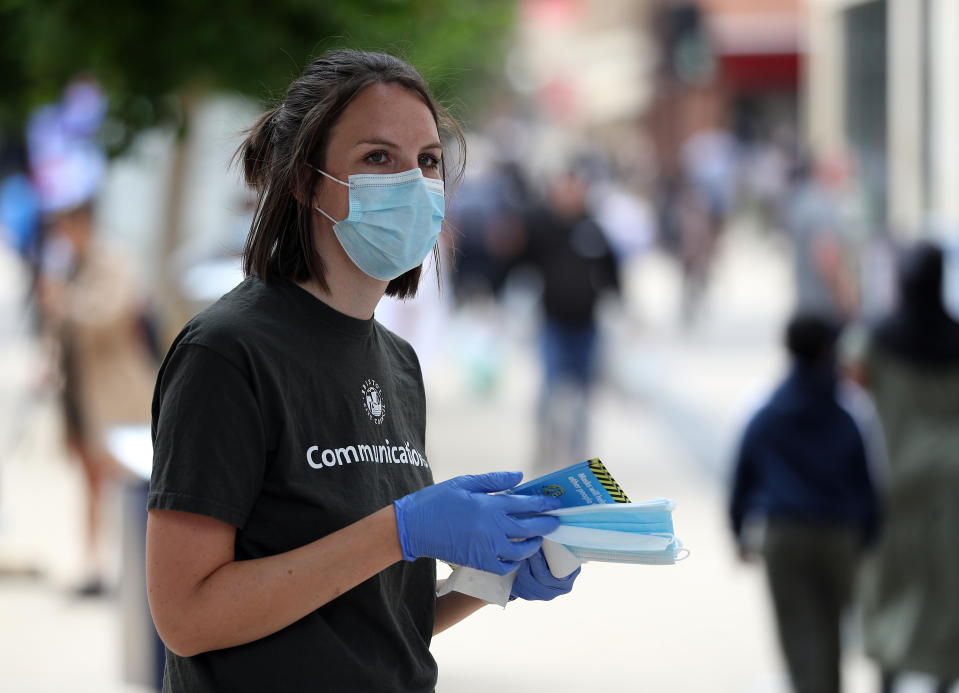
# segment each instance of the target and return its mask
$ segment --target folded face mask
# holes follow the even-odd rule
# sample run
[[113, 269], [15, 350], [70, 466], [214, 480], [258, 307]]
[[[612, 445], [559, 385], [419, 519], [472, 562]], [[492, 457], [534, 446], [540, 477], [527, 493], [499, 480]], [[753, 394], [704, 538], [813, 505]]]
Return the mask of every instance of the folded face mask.
[[667, 499], [656, 499], [648, 502], [629, 504], [608, 504], [563, 508], [547, 513], [558, 517], [561, 523], [559, 528], [544, 538], [544, 550], [553, 575], [568, 574], [583, 562], [594, 561], [658, 565], [668, 565], [684, 558], [688, 553], [674, 534], [671, 512], [675, 504]]
[[674, 540], [673, 534], [651, 534], [588, 528], [569, 525], [562, 525], [546, 537], [551, 540], [564, 545], [571, 549], [576, 548], [591, 551], [613, 554], [618, 552], [627, 553], [635, 553], [664, 551]]
[[562, 526], [571, 526], [594, 529], [649, 534], [657, 533], [664, 534], [673, 534], [672, 513], [675, 503], [668, 499], [662, 498], [638, 503], [616, 504], [604, 504], [561, 508], [545, 513], [559, 517]]

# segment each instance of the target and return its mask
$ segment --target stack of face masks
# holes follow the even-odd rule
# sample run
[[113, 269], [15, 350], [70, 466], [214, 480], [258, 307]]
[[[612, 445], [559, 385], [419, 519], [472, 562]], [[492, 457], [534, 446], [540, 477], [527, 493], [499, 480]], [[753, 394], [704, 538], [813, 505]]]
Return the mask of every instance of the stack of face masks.
[[[689, 554], [675, 535], [672, 518], [673, 502], [665, 498], [632, 504], [599, 459], [593, 459], [550, 474], [512, 489], [507, 493], [551, 495], [560, 499], [565, 506], [545, 514], [557, 516], [561, 523], [559, 528], [543, 539], [543, 550], [551, 572], [557, 577], [565, 577], [586, 561], [594, 561], [656, 565], [672, 564]], [[455, 569], [440, 591], [440, 596], [454, 590], [503, 606], [507, 603], [515, 574], [500, 576], [464, 567]]]
[[568, 575], [583, 562], [590, 561], [664, 565], [674, 563], [688, 553], [675, 535], [671, 514], [675, 504], [667, 499], [657, 499], [641, 503], [599, 504], [563, 508], [545, 513], [559, 517], [561, 526], [544, 539], [544, 550], [551, 572], [558, 577]]

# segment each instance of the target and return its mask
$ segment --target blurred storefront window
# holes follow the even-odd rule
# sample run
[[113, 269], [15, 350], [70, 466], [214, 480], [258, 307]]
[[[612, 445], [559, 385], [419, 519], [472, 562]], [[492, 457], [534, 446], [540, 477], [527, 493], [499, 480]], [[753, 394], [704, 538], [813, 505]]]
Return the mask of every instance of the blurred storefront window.
[[886, 108], [887, 98], [887, 0], [875, 0], [846, 10], [843, 18], [846, 46], [844, 99], [846, 104], [845, 121], [845, 133], [860, 175], [864, 194], [867, 219], [872, 226], [885, 226], [887, 219], [887, 184], [886, 173], [888, 116]]
[[954, 125], [959, 119], [959, 84], [954, 73], [958, 51], [952, 38], [959, 29], [959, 4], [952, 0], [807, 0], [807, 31], [810, 61], [804, 84], [806, 135], [816, 151], [827, 152], [847, 148], [855, 158], [864, 191], [868, 220], [874, 228], [886, 227], [902, 241], [923, 234], [949, 239], [959, 233], [959, 201], [953, 192], [959, 169], [959, 136]]

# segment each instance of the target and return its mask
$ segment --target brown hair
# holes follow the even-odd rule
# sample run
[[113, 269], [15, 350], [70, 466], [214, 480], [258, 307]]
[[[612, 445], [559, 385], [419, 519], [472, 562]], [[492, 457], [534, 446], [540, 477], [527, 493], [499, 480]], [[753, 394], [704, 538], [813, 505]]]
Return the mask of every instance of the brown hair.
[[[310, 200], [319, 174], [307, 164], [324, 168], [329, 133], [348, 104], [364, 87], [379, 83], [399, 85], [417, 94], [431, 111], [440, 134], [455, 139], [461, 153], [466, 149], [462, 131], [445, 109], [435, 101], [421, 75], [407, 62], [388, 54], [335, 49], [316, 60], [289, 87], [282, 103], [264, 114], [247, 132], [247, 136], [234, 155], [242, 161], [245, 182], [257, 193], [257, 204], [243, 253], [244, 274], [257, 276], [268, 282], [282, 278], [298, 281], [316, 280], [324, 290], [330, 290], [325, 278], [325, 266], [314, 245], [311, 230], [312, 208], [297, 200]], [[415, 296], [422, 267], [417, 267], [390, 281], [386, 290], [387, 295], [405, 298]], [[454, 178], [462, 175], [462, 158]], [[447, 167], [444, 162], [441, 172], [446, 183]], [[438, 249], [434, 249], [434, 258], [439, 261]]]

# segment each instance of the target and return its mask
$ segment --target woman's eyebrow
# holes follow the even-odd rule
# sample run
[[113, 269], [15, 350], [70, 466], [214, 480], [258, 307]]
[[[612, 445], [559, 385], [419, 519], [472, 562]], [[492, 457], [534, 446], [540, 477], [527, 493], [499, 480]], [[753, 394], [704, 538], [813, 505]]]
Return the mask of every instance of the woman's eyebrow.
[[[384, 146], [396, 149], [400, 149], [399, 145], [389, 140], [373, 137], [375, 138], [365, 138], [357, 141], [355, 145], [371, 145]], [[442, 143], [435, 141], [422, 146], [420, 150], [431, 149], [442, 149]]]

